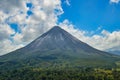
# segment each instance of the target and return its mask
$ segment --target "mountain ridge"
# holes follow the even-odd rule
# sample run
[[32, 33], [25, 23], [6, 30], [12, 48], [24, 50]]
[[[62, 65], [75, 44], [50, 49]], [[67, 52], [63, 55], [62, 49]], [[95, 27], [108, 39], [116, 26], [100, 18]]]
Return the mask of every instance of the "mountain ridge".
[[115, 67], [116, 56], [96, 49], [83, 42], [79, 40], [75, 37], [73, 36], [69, 33], [57, 26], [55, 26], [47, 32], [42, 35], [36, 39], [26, 46], [24, 47], [7, 54], [0, 57], [0, 62], [4, 64], [1, 64], [0, 66], [7, 65], [8, 63], [11, 64], [11, 62], [16, 63], [16, 65], [23, 65], [23, 64], [27, 66], [39, 66], [39, 67], [43, 65], [43, 64], [47, 64], [46, 65], [42, 67], [44, 67], [56, 64], [57, 65], [65, 65], [65, 63], [70, 65], [71, 66], [105, 66], [107, 65], [112, 66], [114, 64]]

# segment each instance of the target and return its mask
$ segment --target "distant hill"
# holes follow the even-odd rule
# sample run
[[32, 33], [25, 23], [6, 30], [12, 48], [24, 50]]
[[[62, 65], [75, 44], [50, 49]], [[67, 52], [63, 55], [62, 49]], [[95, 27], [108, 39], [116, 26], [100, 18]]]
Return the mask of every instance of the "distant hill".
[[26, 46], [24, 47], [9, 53], [0, 57], [0, 68], [6, 68], [6, 70], [9, 66], [9, 70], [11, 68], [28, 67], [40, 67], [44, 68], [51, 67], [74, 67], [91, 66], [99, 67], [106, 66], [115, 66], [115, 62], [118, 60], [117, 56], [114, 55], [109, 53], [98, 50], [79, 40], [73, 36], [69, 33], [57, 26], [55, 26], [47, 32], [42, 35], [36, 39]]
[[116, 55], [120, 55], [120, 51], [116, 50], [114, 51], [108, 51], [108, 52]]

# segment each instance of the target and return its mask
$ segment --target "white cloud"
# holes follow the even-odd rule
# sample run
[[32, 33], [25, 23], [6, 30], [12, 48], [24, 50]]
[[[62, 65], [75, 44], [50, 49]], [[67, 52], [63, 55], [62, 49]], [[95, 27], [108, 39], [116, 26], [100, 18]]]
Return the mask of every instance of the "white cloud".
[[73, 28], [75, 27], [75, 26], [67, 20], [63, 21], [61, 24], [60, 22], [60, 26], [63, 26], [61, 27], [70, 33], [74, 36], [78, 38], [80, 40], [87, 43], [95, 48], [99, 49], [100, 50], [106, 50], [110, 49], [115, 50], [120, 50], [120, 31], [113, 31], [112, 33], [108, 31], [104, 30], [101, 31], [101, 34], [97, 35], [89, 36], [86, 35], [91, 33], [81, 30]]
[[21, 44], [18, 45], [14, 44], [9, 40], [7, 39], [3, 41], [0, 41], [0, 55], [2, 55], [15, 50], [19, 48], [25, 46]]
[[10, 35], [15, 33], [14, 32], [7, 24], [0, 24], [0, 41], [2, 41], [6, 39], [6, 38], [10, 38]]
[[112, 49], [116, 49], [113, 47], [117, 47], [118, 50], [120, 50], [120, 31], [114, 31], [111, 33], [105, 30], [104, 30], [100, 33], [103, 35], [95, 35], [88, 39], [88, 43], [95, 47], [96, 48], [100, 49], [101, 50], [106, 50], [111, 48]]
[[110, 0], [110, 3], [119, 3], [120, 1], [120, 0]]
[[69, 0], [65, 0], [65, 2], [69, 7], [71, 5]]
[[75, 30], [75, 25], [73, 25], [73, 24], [68, 21], [70, 20], [65, 19], [67, 20], [65, 20], [61, 23], [58, 25], [68, 32], [71, 33], [71, 34], [79, 39], [80, 38], [84, 41], [85, 36], [84, 36], [86, 32], [78, 29], [76, 28]]
[[9, 13], [14, 14], [15, 10], [16, 12], [19, 11], [21, 8], [21, 11], [25, 11], [26, 10], [26, 6], [24, 5], [26, 5], [24, 0], [9, 0], [11, 1], [5, 0], [0, 0], [0, 11], [2, 11], [8, 14]]
[[[2, 47], [1, 49], [0, 47], [0, 55], [10, 51], [14, 50], [13, 47], [14, 47], [15, 49], [17, 45], [23, 45], [27, 44], [51, 28], [55, 25], [56, 25], [58, 18], [58, 16], [62, 14], [63, 12], [61, 5], [61, 1], [59, 0], [27, 0], [19, 0], [21, 1], [15, 0], [9, 0], [11, 1], [5, 0], [1, 0], [0, 3], [0, 23], [0, 40]], [[10, 35], [14, 33], [14, 29], [13, 31], [8, 24], [9, 23], [17, 23], [19, 28], [21, 31], [21, 33], [16, 33], [15, 36], [11, 37], [12, 39], [13, 37], [13, 41], [11, 44], [9, 39], [10, 37]], [[26, 5], [26, 3], [30, 3], [34, 6], [32, 7], [34, 8], [30, 9], [34, 15], [28, 16], [27, 12], [29, 9]], [[8, 47], [4, 46], [2, 46], [8, 43]], [[7, 27], [3, 26], [6, 25], [7, 25]], [[12, 47], [13, 48], [7, 48], [10, 47]], [[4, 40], [5, 42], [3, 42]], [[9, 43], [8, 42], [9, 40]], [[10, 50], [7, 50], [8, 49]]]

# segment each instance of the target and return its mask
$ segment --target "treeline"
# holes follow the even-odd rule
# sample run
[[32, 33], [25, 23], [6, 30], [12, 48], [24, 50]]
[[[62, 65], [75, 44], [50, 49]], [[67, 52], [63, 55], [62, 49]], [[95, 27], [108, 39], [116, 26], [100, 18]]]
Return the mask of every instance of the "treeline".
[[19, 69], [6, 71], [2, 70], [4, 71], [0, 71], [0, 80], [120, 80], [120, 71], [116, 69], [101, 69], [89, 68], [85, 68], [71, 69], [73, 68], [67, 69], [49, 69], [33, 68], [27, 68], [23, 69]]

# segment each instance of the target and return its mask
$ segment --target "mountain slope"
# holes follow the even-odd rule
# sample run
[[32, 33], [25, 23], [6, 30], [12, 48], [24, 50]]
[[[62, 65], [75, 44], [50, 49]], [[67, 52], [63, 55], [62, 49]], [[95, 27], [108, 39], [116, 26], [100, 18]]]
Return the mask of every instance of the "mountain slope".
[[113, 55], [106, 52], [100, 51], [79, 40], [64, 30], [57, 26], [55, 26], [50, 30], [42, 35], [32, 42], [26, 46], [22, 48], [7, 54], [0, 57], [0, 66], [11, 64], [17, 65], [17, 67], [22, 66], [30, 66], [35, 67], [33, 66], [45, 67], [58, 65], [57, 66], [63, 65], [76, 66], [110, 66], [115, 65], [115, 62], [117, 58]]

